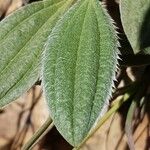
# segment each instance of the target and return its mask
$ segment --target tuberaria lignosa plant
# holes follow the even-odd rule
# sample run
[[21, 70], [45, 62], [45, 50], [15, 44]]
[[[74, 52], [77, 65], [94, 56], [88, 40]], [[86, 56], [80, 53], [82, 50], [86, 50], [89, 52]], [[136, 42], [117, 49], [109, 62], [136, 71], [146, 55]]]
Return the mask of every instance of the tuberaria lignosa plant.
[[[71, 145], [77, 149], [82, 145], [94, 130], [105, 114], [111, 97], [114, 86], [114, 80], [116, 80], [116, 72], [119, 65], [118, 60], [121, 56], [119, 50], [119, 43], [116, 26], [114, 22], [107, 12], [106, 7], [101, 1], [97, 0], [44, 0], [30, 4], [29, 4], [21, 8], [2, 20], [0, 23], [0, 52], [1, 56], [0, 61], [0, 107], [2, 108], [16, 99], [32, 87], [39, 78], [42, 82], [42, 86], [44, 94], [44, 97], [47, 103], [53, 123], [61, 134]], [[149, 8], [150, 0], [139, 0], [136, 2], [129, 0], [123, 0], [119, 3], [120, 7], [121, 19], [125, 33], [135, 53], [142, 51], [146, 55], [149, 51], [149, 28], [148, 24], [145, 28], [142, 25], [146, 12]], [[142, 33], [138, 29], [142, 27], [148, 31]], [[28, 149], [33, 145], [29, 145], [30, 141], [24, 149]], [[142, 7], [142, 14], [137, 13], [140, 7]], [[137, 5], [136, 9], [133, 9], [135, 2]], [[140, 44], [138, 39], [142, 39]], [[148, 22], [149, 26], [150, 18], [146, 23]], [[132, 20], [133, 14], [135, 19]], [[128, 24], [131, 22], [132, 26]], [[128, 15], [129, 11], [131, 15]]]

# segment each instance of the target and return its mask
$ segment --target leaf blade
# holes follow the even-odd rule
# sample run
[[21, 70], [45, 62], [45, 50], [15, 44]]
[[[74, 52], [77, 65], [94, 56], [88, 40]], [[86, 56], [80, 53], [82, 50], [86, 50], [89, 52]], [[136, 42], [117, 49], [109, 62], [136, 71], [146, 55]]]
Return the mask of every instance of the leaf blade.
[[[51, 113], [54, 123], [60, 132], [71, 145], [77, 146], [83, 139], [89, 131], [93, 125], [102, 109], [106, 104], [106, 99], [108, 102], [108, 94], [110, 97], [110, 94], [115, 73], [115, 69], [117, 64], [118, 50], [117, 38], [114, 36], [115, 32], [109, 20], [104, 12], [103, 8], [99, 5], [98, 1], [94, 1], [84, 0], [77, 3], [70, 9], [58, 23], [55, 27], [49, 39], [44, 53], [43, 62], [43, 83], [45, 96], [50, 108]], [[106, 78], [104, 82], [102, 82], [102, 78]], [[105, 22], [103, 26], [101, 21]], [[106, 29], [103, 31], [102, 26]], [[103, 45], [104, 46], [100, 46], [99, 42]], [[106, 74], [101, 73], [102, 70]], [[100, 104], [98, 107], [96, 103]], [[100, 35], [101, 32], [104, 35]], [[110, 42], [107, 42], [109, 38]], [[114, 65], [111, 65], [113, 61]], [[100, 96], [101, 93], [104, 96]], [[104, 49], [107, 48], [107, 51]], [[105, 63], [105, 65], [101, 64]], [[107, 83], [105, 86], [105, 82]], [[108, 48], [107, 43], [109, 46]], [[108, 63], [103, 62], [105, 61]], [[103, 90], [104, 92], [100, 91]]]
[[139, 0], [135, 1], [127, 0], [121, 0], [120, 7], [121, 18], [124, 30], [131, 45], [135, 54], [136, 53], [150, 54], [150, 28], [149, 30], [150, 22], [150, 1], [148, 0]]
[[1, 86], [0, 89], [0, 107], [2, 107], [10, 102], [14, 99], [18, 97], [30, 88], [36, 81], [40, 76], [40, 60], [44, 45], [55, 24], [60, 17], [67, 9], [71, 5], [71, 1], [66, 2], [64, 1], [58, 0], [56, 1], [49, 1], [34, 3], [18, 11], [4, 20], [1, 24], [2, 26], [0, 30], [1, 39], [0, 40], [0, 51], [1, 55], [0, 64], [0, 82]]

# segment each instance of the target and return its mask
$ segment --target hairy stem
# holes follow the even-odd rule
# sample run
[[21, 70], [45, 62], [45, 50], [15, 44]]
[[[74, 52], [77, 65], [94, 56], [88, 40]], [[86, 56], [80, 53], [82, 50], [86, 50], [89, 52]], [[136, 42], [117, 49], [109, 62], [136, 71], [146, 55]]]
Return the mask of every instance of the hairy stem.
[[43, 139], [43, 135], [44, 137], [46, 133], [51, 130], [54, 125], [51, 118], [49, 117], [46, 121], [39, 129], [31, 138], [25, 145], [22, 149], [23, 150], [31, 150], [42, 137]]

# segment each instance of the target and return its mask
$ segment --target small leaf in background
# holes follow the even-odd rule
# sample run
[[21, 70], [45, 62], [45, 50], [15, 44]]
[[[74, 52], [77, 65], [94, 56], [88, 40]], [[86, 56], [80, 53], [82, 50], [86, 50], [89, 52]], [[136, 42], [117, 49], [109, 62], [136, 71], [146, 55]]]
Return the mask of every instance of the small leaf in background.
[[87, 134], [100, 114], [101, 116], [103, 111], [106, 106], [112, 90], [113, 80], [115, 77], [115, 72], [117, 64], [118, 52], [118, 43], [113, 25], [112, 24], [110, 18], [103, 7], [100, 5], [98, 0], [83, 0], [77, 2], [62, 18], [57, 24], [54, 28], [47, 42], [46, 49], [44, 53], [43, 60], [43, 83], [45, 96], [50, 108], [51, 113], [52, 117], [57, 128], [64, 137], [71, 145], [76, 146], [80, 143]]
[[135, 100], [133, 100], [129, 108], [126, 119], [125, 126], [125, 131], [127, 138], [127, 142], [130, 149], [131, 150], [135, 150], [135, 147], [133, 135], [133, 122], [134, 114], [137, 106], [137, 102], [136, 104]]
[[121, 0], [120, 7], [121, 18], [124, 30], [131, 45], [135, 53], [139, 53], [138, 52], [145, 54], [150, 54], [150, 0]]
[[43, 47], [47, 38], [51, 32], [52, 29], [55, 25], [59, 18], [67, 9], [71, 5], [73, 0], [66, 1], [64, 0], [48, 0], [50, 1], [38, 2], [34, 3], [27, 6], [17, 11], [5, 19], [0, 23], [0, 56], [1, 54], [0, 63], [0, 107], [2, 107], [21, 95], [29, 89], [36, 81], [40, 76], [40, 62], [41, 54], [43, 50]]

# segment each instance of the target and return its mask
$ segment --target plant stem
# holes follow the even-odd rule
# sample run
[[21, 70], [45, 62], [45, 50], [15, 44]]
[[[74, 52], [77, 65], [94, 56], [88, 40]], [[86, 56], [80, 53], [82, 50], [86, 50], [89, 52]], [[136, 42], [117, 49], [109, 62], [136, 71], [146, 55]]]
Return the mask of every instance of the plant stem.
[[31, 150], [42, 137], [45, 136], [46, 133], [51, 130], [54, 125], [51, 118], [49, 117], [46, 121], [39, 129], [31, 138], [25, 145], [22, 149], [23, 150]]

